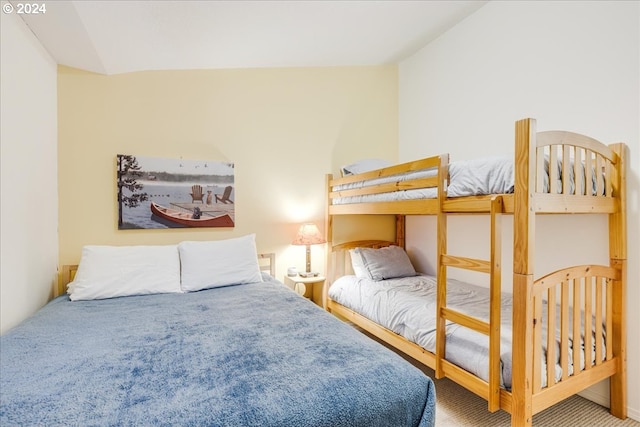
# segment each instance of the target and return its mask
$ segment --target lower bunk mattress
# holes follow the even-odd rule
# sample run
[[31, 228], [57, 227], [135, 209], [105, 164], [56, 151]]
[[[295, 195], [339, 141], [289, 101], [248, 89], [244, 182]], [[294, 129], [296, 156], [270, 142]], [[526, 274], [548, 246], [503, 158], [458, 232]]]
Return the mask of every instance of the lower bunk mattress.
[[94, 426], [137, 425], [266, 426], [433, 426], [435, 419], [435, 393], [433, 382], [420, 371], [396, 354], [364, 336], [275, 280], [225, 287], [190, 293], [161, 294], [72, 302], [65, 296], [55, 299], [24, 322], [0, 337], [0, 425]]
[[[435, 277], [424, 275], [375, 281], [350, 275], [338, 278], [330, 287], [328, 295], [331, 299], [433, 353], [436, 347], [436, 297], [437, 283]], [[446, 323], [446, 359], [487, 382], [489, 378], [489, 340], [487, 336], [451, 322]], [[449, 279], [447, 283], [447, 306], [453, 309], [488, 322], [490, 310], [490, 297], [488, 288]], [[512, 295], [504, 292], [501, 297], [501, 387], [510, 390], [512, 382], [512, 339]], [[546, 348], [542, 350], [542, 385], [546, 386]], [[563, 376], [558, 356], [558, 363], [554, 368], [554, 375], [557, 382]], [[581, 369], [585, 366], [581, 342], [579, 346]], [[559, 342], [557, 342], [555, 355], [560, 355]], [[572, 360], [572, 343], [570, 343], [569, 360]], [[569, 363], [569, 374], [573, 373], [573, 365]], [[547, 330], [543, 329], [543, 342], [546, 338]], [[543, 314], [547, 309], [546, 304], [543, 305]], [[592, 354], [595, 358], [595, 346]]]

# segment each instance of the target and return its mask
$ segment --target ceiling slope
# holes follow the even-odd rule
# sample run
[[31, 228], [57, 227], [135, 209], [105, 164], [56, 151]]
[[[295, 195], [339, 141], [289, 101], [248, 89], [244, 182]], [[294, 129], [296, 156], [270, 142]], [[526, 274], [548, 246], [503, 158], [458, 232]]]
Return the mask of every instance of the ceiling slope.
[[115, 74], [149, 70], [281, 67], [352, 66], [395, 63], [412, 54], [484, 5], [485, 1], [208, 1], [85, 1], [48, 1], [46, 14], [20, 15], [47, 50], [59, 64], [104, 74]]

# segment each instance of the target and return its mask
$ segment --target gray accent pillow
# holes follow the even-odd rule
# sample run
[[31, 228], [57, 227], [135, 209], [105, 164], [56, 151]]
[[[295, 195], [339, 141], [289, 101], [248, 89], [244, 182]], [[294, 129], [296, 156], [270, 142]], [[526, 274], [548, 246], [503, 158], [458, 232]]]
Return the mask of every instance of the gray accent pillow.
[[357, 277], [362, 278], [366, 278], [377, 281], [387, 279], [414, 276], [417, 274], [407, 254], [404, 249], [398, 246], [389, 246], [377, 249], [369, 248], [356, 248], [351, 251], [352, 266]]

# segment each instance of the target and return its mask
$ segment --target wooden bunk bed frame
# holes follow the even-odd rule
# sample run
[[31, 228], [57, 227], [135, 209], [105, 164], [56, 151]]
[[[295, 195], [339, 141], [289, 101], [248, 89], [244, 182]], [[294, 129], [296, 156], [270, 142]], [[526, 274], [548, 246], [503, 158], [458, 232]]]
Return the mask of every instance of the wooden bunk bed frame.
[[[326, 234], [331, 252], [328, 262], [329, 272], [324, 294], [325, 309], [348, 320], [433, 369], [437, 378], [447, 377], [487, 400], [489, 412], [502, 409], [511, 414], [511, 426], [530, 426], [534, 414], [606, 378], [610, 378], [610, 413], [619, 418], [626, 419], [627, 384], [626, 373], [626, 147], [622, 142], [607, 146], [589, 137], [565, 131], [537, 132], [534, 118], [515, 122], [515, 188], [512, 194], [447, 198], [448, 155], [441, 155], [357, 175], [334, 179], [327, 175]], [[327, 294], [328, 287], [339, 275], [352, 274], [348, 249], [356, 247], [377, 247], [393, 244], [404, 246], [405, 215], [437, 215], [437, 304], [436, 351], [432, 353], [330, 299]], [[608, 214], [610, 262], [608, 266], [596, 265], [571, 266], [536, 279], [533, 275], [534, 265], [536, 215], [551, 213], [595, 213]], [[513, 264], [512, 385], [510, 392], [500, 387], [501, 218], [504, 213], [514, 215]], [[489, 321], [485, 322], [448, 308], [446, 298], [447, 268], [464, 268], [489, 274], [491, 299]], [[485, 381], [445, 360], [445, 325], [448, 320], [489, 336], [489, 382]], [[491, 215], [491, 260], [480, 260], [447, 254], [447, 216], [460, 213], [471, 214], [482, 213]], [[354, 214], [396, 214], [396, 242], [369, 240], [333, 245], [333, 216]], [[368, 194], [437, 186], [438, 196], [434, 199], [332, 205], [332, 198]], [[411, 180], [351, 190], [333, 191], [334, 186], [425, 168], [437, 168], [434, 178]], [[580, 342], [580, 323], [582, 315], [586, 319], [594, 318], [596, 322], [583, 322], [593, 333], [584, 333], [585, 349], [593, 348], [595, 343], [605, 342], [605, 346], [595, 345], [595, 358], [584, 352], [585, 367], [570, 372], [569, 364], [580, 367], [580, 352], [574, 351], [570, 362], [570, 341]], [[577, 182], [575, 194], [571, 194], [569, 180], [563, 180], [559, 189], [557, 179], [573, 172], [579, 178], [584, 171], [584, 182], [596, 181], [596, 195], [578, 194], [580, 187]], [[551, 368], [547, 370], [546, 385], [543, 380], [542, 348], [545, 343], [550, 350], [546, 354], [546, 366], [554, 366], [556, 357], [560, 358], [562, 378], [556, 382]], [[560, 164], [561, 172], [554, 167], [549, 168], [547, 193], [544, 188], [545, 158], [553, 165]], [[553, 309], [542, 317], [544, 300], [551, 307], [560, 306], [559, 316]], [[560, 332], [543, 338], [543, 325]], [[561, 341], [556, 355], [554, 339]]]

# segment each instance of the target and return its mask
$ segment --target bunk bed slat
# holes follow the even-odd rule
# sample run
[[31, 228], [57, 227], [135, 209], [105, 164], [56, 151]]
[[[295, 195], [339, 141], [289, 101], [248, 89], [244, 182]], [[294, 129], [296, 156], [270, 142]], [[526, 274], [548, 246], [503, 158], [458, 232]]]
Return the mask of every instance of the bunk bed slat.
[[561, 286], [561, 336], [560, 359], [560, 363], [562, 371], [562, 376], [561, 380], [568, 378], [569, 346], [569, 303], [570, 293], [568, 280], [563, 280]]
[[608, 177], [605, 181], [605, 196], [609, 198], [609, 197], [613, 197], [613, 185], [611, 177], [612, 177], [612, 165], [611, 161], [607, 160], [605, 162], [605, 177]]
[[585, 194], [588, 198], [592, 196], [592, 191], [593, 169], [593, 152], [587, 150], [585, 153], [585, 181], [586, 189]]
[[533, 304], [534, 323], [533, 328], [533, 388], [532, 386], [533, 393], [539, 392], [542, 387], [542, 383], [541, 379], [542, 375], [542, 366], [541, 362], [542, 358], [542, 301], [540, 297], [534, 295]]
[[[606, 353], [606, 360], [611, 360], [613, 357], [613, 311], [612, 304], [607, 304], [606, 309], [605, 333]], [[613, 301], [613, 283], [611, 283], [606, 288], [607, 301]]]
[[450, 309], [451, 308], [444, 307], [441, 311], [441, 317], [446, 320], [447, 320], [488, 336], [490, 331], [489, 323], [467, 315], [461, 312]]
[[583, 149], [579, 147], [573, 147], [574, 161], [573, 165], [574, 167], [574, 173], [575, 195], [580, 195], [585, 194], [585, 184], [583, 180], [582, 157]]
[[441, 260], [444, 266], [458, 268], [470, 270], [485, 273], [490, 273], [492, 265], [490, 261], [455, 256], [449, 255], [442, 255]]
[[592, 311], [593, 307], [592, 290], [593, 276], [590, 276], [585, 279], [584, 294], [584, 344], [583, 349], [584, 353], [585, 369], [590, 370], [592, 363], [591, 364], [592, 341], [592, 331], [593, 325], [592, 320]]
[[[562, 182], [563, 186], [562, 193], [565, 194], [570, 194], [571, 180], [569, 180], [571, 163], [570, 158], [571, 158], [570, 154], [571, 148], [569, 145], [562, 145]], [[574, 177], [578, 177], [580, 175], [574, 175]], [[576, 184], [577, 186], [577, 179]]]
[[546, 347], [547, 351], [546, 360], [547, 387], [551, 386], [555, 383], [556, 347], [556, 288], [552, 287], [548, 289], [547, 298], [547, 340]]
[[550, 146], [549, 161], [548, 169], [549, 171], [549, 194], [558, 194], [557, 182], [559, 178], [558, 173], [558, 157], [557, 153], [558, 149], [557, 145]]
[[604, 179], [603, 175], [605, 171], [605, 164], [604, 159], [601, 155], [596, 155], [596, 166], [595, 170], [596, 174], [596, 194], [594, 195], [600, 196], [605, 194]]
[[[573, 322], [572, 329], [572, 339], [575, 344], [581, 342], [580, 332], [581, 316], [580, 312], [581, 302], [580, 293], [581, 295], [581, 283], [582, 279], [573, 279], [573, 295], [572, 318]], [[573, 375], [575, 376], [580, 370], [580, 352], [574, 348], [573, 355]]]
[[602, 298], [603, 286], [603, 282], [607, 279], [600, 277], [596, 277], [595, 300], [595, 365], [598, 365], [602, 363], [602, 352], [603, 332], [602, 325], [603, 319], [602, 314], [603, 296]]

